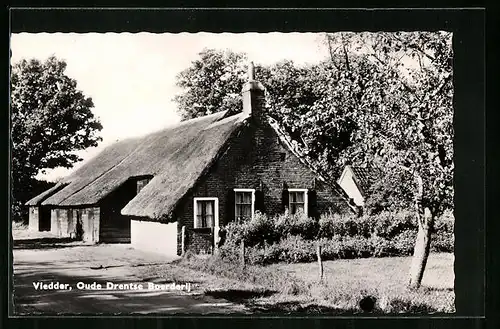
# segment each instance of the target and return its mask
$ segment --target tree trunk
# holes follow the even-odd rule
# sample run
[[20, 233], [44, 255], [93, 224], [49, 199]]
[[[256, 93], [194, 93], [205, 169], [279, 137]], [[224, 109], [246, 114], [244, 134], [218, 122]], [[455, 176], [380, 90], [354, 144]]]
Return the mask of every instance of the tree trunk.
[[350, 71], [350, 67], [348, 55], [347, 50], [345, 44], [343, 46], [345, 60], [346, 66], [347, 71]]
[[428, 208], [424, 208], [422, 204], [423, 190], [423, 182], [421, 177], [416, 173], [416, 178], [418, 186], [415, 200], [415, 204], [417, 213], [418, 231], [417, 238], [415, 242], [414, 252], [410, 272], [409, 287], [415, 289], [420, 287], [430, 250], [431, 236], [434, 219], [433, 216]]
[[420, 287], [427, 262], [430, 250], [431, 239], [432, 221], [433, 223], [432, 216], [427, 208], [423, 217], [418, 219], [419, 223], [417, 238], [415, 244], [414, 251], [410, 273], [409, 287], [416, 289]]

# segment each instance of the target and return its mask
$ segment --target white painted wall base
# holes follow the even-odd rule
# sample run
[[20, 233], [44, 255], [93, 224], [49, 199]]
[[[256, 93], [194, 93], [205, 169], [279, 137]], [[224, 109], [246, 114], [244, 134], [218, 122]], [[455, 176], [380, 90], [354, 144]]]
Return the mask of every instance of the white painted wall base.
[[177, 256], [177, 222], [165, 224], [164, 223], [160, 223], [144, 221], [131, 220], [131, 245], [136, 249], [155, 252], [171, 256]]
[[29, 207], [29, 225], [28, 227], [30, 231], [34, 231], [35, 232], [39, 231], [39, 208], [37, 207]]

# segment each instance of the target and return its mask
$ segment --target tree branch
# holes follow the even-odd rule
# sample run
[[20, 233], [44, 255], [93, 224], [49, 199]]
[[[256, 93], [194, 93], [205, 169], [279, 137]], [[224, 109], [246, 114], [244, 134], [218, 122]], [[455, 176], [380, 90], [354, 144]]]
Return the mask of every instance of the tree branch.
[[343, 48], [344, 54], [346, 65], [347, 70], [350, 71], [351, 71], [350, 68], [348, 56], [347, 50], [345, 45], [344, 43]]
[[[422, 49], [416, 45], [414, 44], [407, 45], [409, 46], [407, 47], [418, 51], [425, 56], [430, 59], [434, 62], [435, 60], [435, 58], [427, 53]], [[397, 36], [394, 33], [390, 34], [392, 37], [392, 38], [404, 44], [404, 41], [402, 40]]]

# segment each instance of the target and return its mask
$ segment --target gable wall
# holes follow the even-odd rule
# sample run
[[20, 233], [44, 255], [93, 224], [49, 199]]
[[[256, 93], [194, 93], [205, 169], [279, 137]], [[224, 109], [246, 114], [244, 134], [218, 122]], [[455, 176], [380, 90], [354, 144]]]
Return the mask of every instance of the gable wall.
[[[209, 252], [212, 242], [211, 231], [201, 229], [193, 230], [194, 221], [193, 197], [217, 197], [219, 201], [219, 225], [225, 225], [234, 218], [234, 188], [252, 188], [259, 192], [262, 181], [262, 211], [271, 215], [284, 212], [285, 208], [282, 201], [283, 188], [295, 188], [316, 189], [316, 207], [319, 212], [338, 211], [337, 205], [342, 203], [339, 198], [315, 179], [315, 175], [294, 155], [278, 141], [278, 137], [275, 131], [269, 126], [256, 128], [251, 126], [244, 129], [242, 133], [232, 141], [228, 150], [205, 177], [197, 184], [191, 193], [186, 195], [175, 210], [174, 215], [179, 220], [178, 231], [178, 253], [180, 253], [181, 238], [180, 231], [183, 225], [190, 231], [187, 243], [194, 252]], [[285, 160], [281, 159], [285, 153]]]
[[345, 174], [339, 182], [339, 184], [349, 197], [353, 199], [355, 204], [359, 206], [363, 206], [364, 204], [364, 199], [356, 183], [355, 183], [353, 175], [351, 170], [346, 170]]

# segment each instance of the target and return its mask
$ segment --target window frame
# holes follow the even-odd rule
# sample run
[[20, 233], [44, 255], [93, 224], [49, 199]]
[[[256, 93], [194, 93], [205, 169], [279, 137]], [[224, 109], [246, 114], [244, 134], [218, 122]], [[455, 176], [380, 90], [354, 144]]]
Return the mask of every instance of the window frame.
[[307, 218], [308, 214], [308, 193], [309, 189], [305, 188], [289, 188], [288, 191], [289, 195], [288, 196], [288, 208], [291, 215], [291, 201], [290, 192], [303, 192], [304, 194], [304, 213]]
[[217, 197], [194, 197], [193, 200], [193, 228], [198, 229], [210, 229], [213, 227], [199, 227], [198, 223], [197, 222], [197, 218], [198, 202], [201, 201], [214, 201], [214, 224], [213, 226], [214, 228], [219, 226], [219, 202]]
[[255, 189], [245, 188], [235, 188], [233, 189], [235, 198], [234, 201], [234, 213], [235, 219], [237, 219], [236, 210], [237, 203], [236, 202], [236, 193], [240, 192], [244, 192], [248, 193], [250, 192], [252, 193], [251, 200], [251, 220], [255, 219], [254, 218], [255, 208]]
[[[143, 189], [149, 184], [152, 179], [153, 178], [148, 177], [146, 178], [137, 179], [136, 184], [136, 194], [139, 194], [142, 190]], [[141, 185], [143, 186], [140, 186]]]

